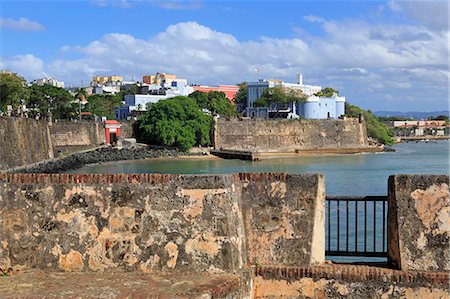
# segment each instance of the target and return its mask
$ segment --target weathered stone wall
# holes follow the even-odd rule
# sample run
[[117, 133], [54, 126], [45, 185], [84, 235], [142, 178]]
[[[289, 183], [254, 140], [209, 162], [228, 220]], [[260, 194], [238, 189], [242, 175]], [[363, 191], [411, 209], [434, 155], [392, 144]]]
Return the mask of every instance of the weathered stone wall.
[[124, 138], [133, 138], [137, 137], [134, 135], [133, 127], [135, 123], [135, 121], [123, 121], [121, 127], [121, 137]]
[[33, 119], [23, 118], [4, 117], [0, 116], [0, 169], [6, 169], [24, 165], [31, 164], [36, 162], [53, 158], [53, 152], [49, 130], [46, 121], [37, 121]]
[[396, 175], [389, 177], [389, 199], [388, 232], [389, 238], [388, 251], [390, 260], [402, 270], [417, 270], [450, 271], [450, 209], [449, 176], [443, 175]]
[[450, 297], [448, 286], [449, 272], [401, 271], [384, 268], [363, 266], [345, 265], [327, 265], [319, 267], [257, 267], [253, 283], [254, 287], [253, 294], [254, 298], [353, 298], [357, 299], [362, 298], [402, 298], [413, 299], [417, 298], [430, 299], [445, 299]]
[[324, 198], [323, 175], [312, 175], [256, 174], [206, 175], [82, 175], [6, 174], [0, 175], [0, 268], [37, 268], [70, 271], [103, 271], [110, 269], [136, 270], [145, 272], [162, 271], [193, 271], [216, 270], [231, 271], [243, 268], [247, 263], [282, 264], [315, 264], [323, 261], [323, 215], [316, 216], [317, 210], [323, 212]]
[[105, 130], [103, 124], [88, 122], [55, 122], [50, 125], [50, 129], [55, 155], [69, 153], [85, 149], [92, 148], [105, 143]]
[[26, 118], [0, 117], [0, 170], [4, 170], [16, 167], [28, 165], [50, 159], [61, 155], [95, 147], [101, 144], [105, 143], [105, 131], [103, 124], [83, 122], [58, 122], [50, 124], [45, 121], [38, 121], [34, 119]]
[[356, 149], [368, 147], [367, 133], [365, 123], [359, 123], [358, 119], [350, 119], [341, 120], [263, 120], [255, 119], [249, 120], [227, 119], [218, 119], [215, 126], [214, 145], [216, 149], [252, 150], [269, 152], [274, 151], [281, 151], [286, 152], [298, 150], [337, 149]]
[[325, 239], [324, 231], [325, 195], [325, 179], [323, 175], [286, 175], [270, 176], [254, 174], [241, 174], [243, 179], [241, 200], [249, 264], [272, 265], [310, 265], [323, 263], [325, 259], [324, 253]]

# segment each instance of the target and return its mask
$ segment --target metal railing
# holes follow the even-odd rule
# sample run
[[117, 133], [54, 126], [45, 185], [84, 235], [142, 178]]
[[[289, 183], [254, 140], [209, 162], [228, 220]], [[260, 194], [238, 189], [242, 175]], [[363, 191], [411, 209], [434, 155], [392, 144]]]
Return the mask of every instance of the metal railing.
[[326, 200], [326, 256], [332, 256], [376, 257], [387, 257], [387, 196], [366, 196], [364, 197], [327, 197]]

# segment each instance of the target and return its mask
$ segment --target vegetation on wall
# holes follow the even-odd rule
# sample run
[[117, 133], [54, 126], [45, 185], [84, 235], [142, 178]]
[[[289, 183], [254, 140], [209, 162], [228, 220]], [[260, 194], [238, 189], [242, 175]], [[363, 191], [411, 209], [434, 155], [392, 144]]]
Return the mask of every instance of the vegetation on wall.
[[339, 95], [339, 91], [336, 90], [330, 87], [325, 87], [320, 91], [315, 94], [315, 96], [324, 97], [331, 97], [335, 94]]
[[210, 144], [210, 131], [212, 127], [212, 117], [203, 113], [194, 99], [189, 97], [181, 96], [176, 97], [160, 101], [154, 104], [149, 105], [149, 110], [144, 113], [139, 120], [138, 138], [142, 141], [151, 144], [156, 144], [168, 146], [176, 146], [186, 150], [194, 146], [206, 146]]
[[354, 105], [347, 103], [345, 105], [345, 115], [349, 117], [359, 117], [360, 113], [362, 113], [365, 119], [368, 137], [374, 138], [379, 142], [388, 145], [392, 145], [394, 142], [394, 137], [393, 139], [394, 134], [391, 128], [381, 122], [379, 118], [373, 114], [370, 110], [364, 110]]

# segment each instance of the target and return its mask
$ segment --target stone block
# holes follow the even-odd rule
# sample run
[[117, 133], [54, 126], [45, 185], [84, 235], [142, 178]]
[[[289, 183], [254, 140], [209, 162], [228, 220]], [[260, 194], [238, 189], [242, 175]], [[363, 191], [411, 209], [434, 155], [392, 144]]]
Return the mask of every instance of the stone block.
[[395, 175], [389, 177], [388, 222], [388, 250], [389, 260], [401, 270], [415, 270], [446, 271], [450, 270], [450, 209], [449, 176], [443, 175]]

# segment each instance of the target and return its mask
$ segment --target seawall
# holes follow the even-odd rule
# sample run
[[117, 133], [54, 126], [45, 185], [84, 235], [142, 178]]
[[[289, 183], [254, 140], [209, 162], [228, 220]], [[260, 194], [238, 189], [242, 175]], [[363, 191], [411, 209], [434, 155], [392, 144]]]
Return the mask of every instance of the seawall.
[[350, 118], [335, 120], [271, 120], [249, 119], [221, 119], [216, 120], [214, 135], [214, 148], [219, 149], [244, 150], [266, 152], [292, 152], [305, 150], [356, 149], [364, 149], [369, 147], [365, 122], [361, 122], [357, 119]]

